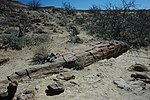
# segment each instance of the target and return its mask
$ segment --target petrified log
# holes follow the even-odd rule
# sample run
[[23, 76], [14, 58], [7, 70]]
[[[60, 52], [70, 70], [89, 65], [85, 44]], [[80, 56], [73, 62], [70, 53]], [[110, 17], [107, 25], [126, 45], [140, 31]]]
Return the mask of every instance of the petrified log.
[[13, 82], [9, 83], [9, 87], [8, 85], [7, 90], [6, 92], [0, 93], [0, 100], [12, 100], [17, 90], [18, 83], [16, 82], [18, 81], [11, 81]]
[[[55, 59], [53, 63], [48, 63], [40, 65], [36, 65], [32, 66], [27, 69], [25, 69], [17, 71], [9, 76], [10, 79], [19, 79], [24, 76], [31, 76], [30, 79], [34, 73], [35, 74], [39, 74], [47, 72], [45, 73], [54, 73], [59, 71], [58, 68], [64, 66], [62, 67], [72, 68], [73, 64], [74, 66], [76, 61], [79, 57], [83, 59], [84, 59], [84, 66], [87, 66], [99, 60], [106, 59], [113, 57], [116, 57], [125, 52], [128, 50], [128, 45], [122, 42], [114, 42], [110, 43], [104, 44], [101, 43], [93, 45], [93, 47], [89, 49], [82, 51], [79, 50], [78, 52], [72, 51], [73, 52], [68, 52], [61, 54]], [[28, 74], [27, 72], [28, 70]]]

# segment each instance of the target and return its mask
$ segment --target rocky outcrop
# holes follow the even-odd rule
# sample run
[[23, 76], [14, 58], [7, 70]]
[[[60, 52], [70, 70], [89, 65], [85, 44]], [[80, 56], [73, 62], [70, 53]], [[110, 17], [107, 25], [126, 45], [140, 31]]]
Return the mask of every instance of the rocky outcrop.
[[139, 92], [145, 90], [146, 90], [147, 86], [147, 84], [150, 84], [150, 77], [149, 68], [147, 66], [140, 64], [133, 64], [135, 65], [131, 65], [128, 69], [130, 71], [135, 72], [131, 74], [130, 77], [125, 78], [127, 79], [120, 78], [113, 81], [113, 83], [117, 85], [117, 87], [118, 87], [125, 90], [130, 91]]

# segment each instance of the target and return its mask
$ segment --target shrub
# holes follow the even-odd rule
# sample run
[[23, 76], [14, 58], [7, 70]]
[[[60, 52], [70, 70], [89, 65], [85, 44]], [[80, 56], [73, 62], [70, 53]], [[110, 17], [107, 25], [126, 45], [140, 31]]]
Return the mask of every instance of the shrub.
[[55, 61], [53, 60], [57, 58], [53, 53], [49, 53], [49, 52], [46, 47], [40, 46], [42, 47], [37, 48], [37, 49], [34, 53], [34, 55], [32, 59], [32, 63], [35, 64], [43, 64], [47, 62], [53, 63], [51, 62]]
[[70, 27], [71, 31], [70, 36], [69, 34], [70, 37], [68, 42], [75, 43], [82, 43], [83, 42], [78, 35], [79, 34], [81, 33], [77, 30], [77, 28], [73, 26], [72, 26]]
[[38, 45], [39, 45], [48, 41], [49, 40], [49, 36], [44, 34], [40, 35], [41, 34], [37, 35], [32, 35], [29, 40], [28, 42], [27, 40], [27, 45], [31, 46]]
[[49, 38], [48, 37], [47, 35], [40, 35], [34, 36], [36, 35], [31, 36], [25, 35], [21, 37], [18, 37], [17, 34], [4, 34], [0, 36], [1, 40], [0, 39], [1, 44], [5, 47], [7, 46], [7, 48], [15, 49], [16, 50], [20, 50], [26, 46], [31, 46], [40, 45], [42, 43], [47, 42]]
[[67, 12], [69, 14], [74, 14], [74, 11], [72, 10], [75, 10], [75, 6], [74, 8], [70, 3], [71, 2], [63, 2], [62, 5], [63, 3], [63, 7]]
[[45, 47], [41, 47], [37, 49], [34, 53], [34, 55], [32, 61], [33, 64], [44, 64], [46, 61], [48, 54], [48, 52], [46, 48]]
[[81, 57], [77, 57], [76, 61], [75, 62], [75, 67], [72, 69], [79, 70], [84, 69], [85, 63], [85, 59]]
[[16, 50], [21, 50], [25, 45], [25, 41], [23, 37], [18, 38], [15, 34], [9, 34], [5, 35], [2, 35], [1, 37], [2, 41], [1, 41], [3, 45], [7, 46], [7, 49], [9, 47]]

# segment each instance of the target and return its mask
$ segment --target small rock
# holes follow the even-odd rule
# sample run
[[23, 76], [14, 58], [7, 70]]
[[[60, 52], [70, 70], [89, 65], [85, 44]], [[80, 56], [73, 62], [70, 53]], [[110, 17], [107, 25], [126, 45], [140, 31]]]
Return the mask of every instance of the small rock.
[[75, 76], [71, 74], [67, 73], [63, 73], [65, 74], [60, 74], [56, 76], [58, 79], [66, 80], [67, 81], [73, 79], [75, 79]]
[[137, 72], [139, 73], [131, 74], [131, 78], [132, 77], [136, 79], [149, 79], [150, 81], [150, 76], [149, 76], [145, 73], [141, 73]]
[[55, 84], [51, 84], [46, 87], [49, 88], [45, 91], [47, 95], [53, 96], [54, 95], [58, 95], [63, 92], [64, 92], [65, 88], [64, 90], [64, 85], [58, 82]]
[[126, 81], [121, 78], [112, 82], [118, 86], [118, 87], [122, 89], [129, 90], [131, 89], [130, 85], [126, 83]]
[[76, 85], [80, 87], [80, 85], [75, 81], [71, 81], [69, 82], [73, 85]]
[[137, 91], [140, 91], [146, 88], [146, 84], [142, 81], [138, 81], [140, 80], [136, 81], [130, 81], [129, 84], [132, 88], [133, 89]]
[[143, 81], [139, 80], [125, 80], [121, 78], [120, 79], [113, 81], [115, 85], [116, 84], [119, 88], [124, 89], [129, 91], [130, 90], [131, 91], [138, 92], [145, 89], [146, 87], [146, 85]]
[[18, 93], [17, 100], [35, 100], [35, 92], [32, 90], [25, 90], [25, 91], [19, 94]]
[[140, 64], [134, 64], [136, 65], [132, 65], [127, 69], [130, 71], [137, 71], [141, 72], [145, 71], [149, 71], [148, 67], [144, 65]]

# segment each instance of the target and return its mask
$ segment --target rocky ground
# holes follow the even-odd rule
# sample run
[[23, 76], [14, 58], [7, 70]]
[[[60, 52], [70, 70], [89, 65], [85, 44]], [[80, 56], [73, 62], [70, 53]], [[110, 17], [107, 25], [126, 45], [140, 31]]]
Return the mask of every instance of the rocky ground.
[[[19, 83], [18, 88], [14, 100], [18, 97], [18, 95], [24, 91], [28, 91], [31, 96], [35, 97], [35, 100], [50, 100], [48, 99], [57, 100], [150, 100], [150, 85], [148, 82], [146, 83], [138, 79], [134, 80], [134, 78], [130, 75], [139, 72], [137, 71], [129, 71], [128, 68], [132, 65], [136, 64], [140, 64], [145, 65], [150, 70], [150, 47], [145, 48], [137, 50], [129, 50], [125, 53], [116, 58], [105, 59], [92, 64], [92, 65], [88, 66], [81, 70], [64, 69], [64, 71], [57, 74], [53, 74], [42, 78], [34, 79], [35, 78], [29, 79], [24, 79]], [[17, 70], [28, 68], [31, 64], [32, 59], [34, 55], [35, 51], [42, 47], [46, 48], [47, 52], [62, 52], [71, 51], [75, 49], [81, 48], [88, 48], [92, 43], [103, 41], [103, 40], [97, 39], [91, 36], [86, 34], [87, 32], [83, 30], [81, 26], [74, 22], [74, 15], [66, 16], [64, 13], [66, 12], [58, 11], [54, 12], [42, 10], [41, 12], [33, 11], [27, 12], [29, 17], [33, 18], [32, 28], [30, 27], [27, 29], [30, 31], [25, 34], [29, 36], [34, 35], [38, 36], [45, 35], [49, 37], [48, 41], [38, 45], [34, 46], [26, 46], [21, 49], [23, 50], [12, 50], [12, 48], [7, 48], [7, 50], [3, 49], [0, 49], [0, 59], [5, 58], [9, 58], [9, 61], [1, 65], [0, 66], [0, 80], [6, 79], [6, 77]], [[64, 87], [64, 92], [58, 95], [49, 96], [51, 95], [46, 95], [45, 91], [47, 88], [47, 86], [53, 83], [57, 83], [55, 81], [63, 83]], [[68, 28], [73, 25], [80, 33], [78, 35], [82, 41], [82, 43], [74, 43], [68, 42], [70, 39], [70, 35], [74, 30]], [[1, 25], [0, 29], [1, 35], [6, 34], [13, 34], [10, 32], [18, 32], [20, 29], [16, 29], [8, 32], [7, 30], [10, 30], [10, 27], [2, 27]], [[149, 70], [148, 70], [141, 72], [145, 74], [150, 78], [150, 74]], [[84, 14], [76, 13], [75, 16], [78, 17], [84, 16]], [[64, 80], [64, 77], [69, 77], [72, 76], [69, 80]], [[0, 18], [3, 19], [3, 15], [1, 14]], [[4, 91], [4, 88], [0, 90], [0, 92]], [[42, 20], [38, 22], [37, 18]], [[36, 18], [32, 17], [36, 15]], [[7, 85], [3, 87], [7, 88]], [[30, 98], [26, 100], [31, 100]]]
[[[36, 100], [46, 100], [50, 99], [61, 100], [110, 100], [149, 100], [150, 85], [146, 83], [145, 89], [141, 89], [140, 85], [137, 88], [129, 90], [125, 88], [123, 88], [127, 86], [120, 87], [116, 87], [118, 86], [114, 84], [114, 80], [125, 79], [127, 80], [132, 78], [130, 78], [131, 73], [136, 73], [128, 71], [128, 68], [132, 65], [136, 64], [137, 63], [145, 65], [149, 67], [149, 63], [150, 59], [149, 57], [150, 53], [149, 49], [148, 51], [142, 50], [136, 51], [129, 51], [120, 56], [116, 58], [107, 59], [100, 61], [97, 62], [87, 67], [82, 70], [76, 71], [77, 70], [64, 69], [68, 72], [61, 72], [57, 74], [50, 75], [44, 78], [36, 79], [26, 79], [22, 82], [19, 83], [18, 92], [17, 90], [16, 96], [21, 92], [25, 90], [31, 90], [35, 92], [35, 94]], [[31, 57], [32, 53], [25, 50], [27, 52], [19, 51], [15, 52], [10, 50], [10, 51], [7, 51], [8, 55], [11, 51], [16, 54], [9, 56], [16, 59], [11, 60], [5, 64], [1, 66], [1, 79], [7, 78], [6, 77], [6, 75], [10, 75], [12, 72], [22, 68], [28, 67], [30, 57]], [[55, 79], [60, 81], [60, 82], [64, 84], [65, 90], [64, 92], [58, 95], [51, 96], [47, 96], [45, 92], [46, 88], [47, 90], [47, 85], [57, 82], [54, 81]], [[58, 77], [62, 74], [66, 75], [74, 75], [76, 79], [72, 79], [68, 81], [63, 80]], [[82, 48], [85, 45], [81, 44]], [[124, 83], [125, 82], [120, 83], [123, 85]]]

